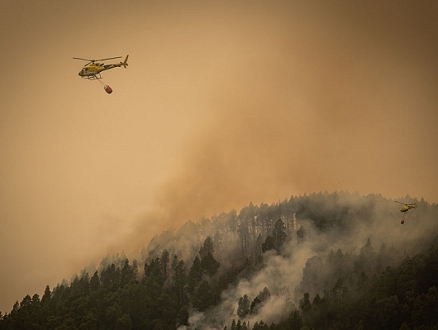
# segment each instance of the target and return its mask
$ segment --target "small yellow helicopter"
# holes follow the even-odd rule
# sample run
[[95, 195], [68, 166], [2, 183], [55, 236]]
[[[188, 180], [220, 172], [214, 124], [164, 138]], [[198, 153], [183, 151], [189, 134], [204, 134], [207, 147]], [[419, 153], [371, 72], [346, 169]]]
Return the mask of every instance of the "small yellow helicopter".
[[393, 202], [395, 202], [404, 205], [400, 208], [400, 212], [404, 213], [403, 214], [402, 221], [401, 219], [401, 224], [404, 224], [404, 217], [405, 215], [410, 209], [417, 208], [417, 203], [404, 203], [396, 201]]
[[399, 211], [404, 213], [408, 211], [413, 208], [417, 208], [417, 204], [415, 203], [404, 203], [396, 201], [393, 202], [395, 202], [403, 205]]
[[74, 57], [72, 58], [78, 60], [89, 61], [81, 70], [78, 74], [80, 77], [92, 80], [95, 79], [101, 79], [101, 72], [107, 70], [122, 66], [125, 68], [129, 65], [127, 63], [129, 55], [127, 55], [124, 61], [119, 63], [111, 64], [104, 64], [97, 61], [103, 61], [115, 59], [122, 58], [121, 56], [109, 58], [99, 59], [92, 59], [94, 60], [89, 59], [79, 58]]

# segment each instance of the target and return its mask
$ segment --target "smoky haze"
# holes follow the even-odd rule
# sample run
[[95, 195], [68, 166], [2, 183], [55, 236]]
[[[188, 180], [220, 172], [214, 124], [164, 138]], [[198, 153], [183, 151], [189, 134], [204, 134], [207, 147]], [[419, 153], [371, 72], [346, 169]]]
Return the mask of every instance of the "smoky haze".
[[438, 200], [435, 188], [438, 178], [434, 167], [438, 160], [436, 145], [438, 134], [434, 127], [438, 122], [436, 89], [437, 85], [436, 45], [437, 36], [432, 4], [426, 6], [375, 3], [355, 4], [345, 2], [334, 5], [309, 4], [277, 6], [275, 13], [262, 6], [235, 19], [218, 34], [229, 34], [226, 49], [218, 50], [221, 62], [211, 68], [205, 107], [214, 111], [212, 117], [193, 137], [173, 169], [171, 178], [159, 190], [155, 204], [165, 212], [164, 227], [235, 208], [254, 202], [274, 202], [292, 194], [309, 193], [315, 191], [358, 191], [364, 194], [377, 192], [394, 199], [408, 195], [432, 201]]
[[[310, 293], [310, 301], [318, 294], [322, 297], [328, 295], [330, 290], [340, 278], [351, 283], [357, 283], [355, 278], [363, 267], [370, 279], [373, 273], [378, 276], [387, 266], [396, 267], [407, 255], [411, 257], [428, 250], [436, 239], [437, 225], [435, 219], [437, 210], [436, 205], [429, 205], [423, 201], [419, 201], [419, 209], [406, 216], [406, 225], [401, 225], [395, 220], [401, 218], [399, 210], [392, 208], [393, 202], [378, 195], [361, 196], [357, 194], [340, 193], [326, 194], [319, 193], [303, 197], [298, 197], [267, 207], [248, 206], [237, 215], [242, 230], [247, 236], [221, 228], [223, 222], [214, 220], [214, 229], [211, 234], [216, 230], [232, 241], [233, 234], [238, 237], [235, 241], [237, 251], [245, 250], [242, 246], [248, 244], [241, 241], [244, 236], [247, 241], [251, 241], [250, 223], [258, 228], [263, 219], [274, 219], [275, 215], [280, 214], [284, 222], [293, 223], [293, 228], [289, 228], [288, 240], [279, 254], [271, 250], [262, 254], [263, 267], [254, 267], [250, 276], [243, 274], [221, 294], [221, 302], [205, 312], [191, 311], [190, 326], [182, 326], [178, 329], [220, 329], [230, 325], [232, 320], [239, 320], [253, 324], [262, 320], [267, 324], [278, 323], [288, 317], [291, 311], [298, 309], [299, 303], [305, 293]], [[271, 295], [256, 312], [244, 316], [238, 315], [238, 301], [246, 294], [251, 301], [266, 287]], [[229, 266], [239, 253], [219, 250], [215, 252], [221, 263], [221, 268]], [[318, 228], [319, 216], [328, 221], [324, 229]], [[353, 289], [351, 295], [362, 295], [364, 291]], [[167, 247], [166, 243], [171, 241], [163, 236], [162, 246]], [[228, 248], [233, 244], [221, 242], [219, 237], [218, 242]], [[297, 227], [304, 234], [300, 239], [297, 234]], [[178, 232], [177, 238], [181, 241], [183, 234]], [[313, 218], [306, 219], [306, 214], [313, 214]], [[338, 224], [332, 227], [330, 222]], [[187, 235], [184, 239], [191, 240]]]
[[[55, 4], [51, 1], [3, 2], [0, 6], [0, 40], [4, 48], [0, 82], [1, 221], [0, 242], [4, 257], [1, 273], [0, 310], [5, 311], [27, 293], [42, 292], [47, 284], [51, 286], [93, 261], [97, 263], [109, 252], [138, 252], [153, 236], [170, 227], [177, 228], [188, 220], [241, 208], [249, 203], [275, 202], [289, 196], [321, 191], [357, 191], [362, 194], [379, 193], [389, 198], [423, 197], [430, 202], [438, 202], [436, 165], [438, 160], [437, 67], [438, 9], [435, 1], [396, 3], [339, 1], [335, 3], [294, 1], [221, 3], [189, 2], [112, 4], [96, 0], [93, 8], [101, 8], [102, 12], [85, 11], [82, 3]], [[129, 68], [109, 71], [103, 78], [115, 91], [107, 96], [99, 84], [81, 80], [76, 76], [83, 63], [72, 63], [71, 57], [104, 57], [129, 54]]]

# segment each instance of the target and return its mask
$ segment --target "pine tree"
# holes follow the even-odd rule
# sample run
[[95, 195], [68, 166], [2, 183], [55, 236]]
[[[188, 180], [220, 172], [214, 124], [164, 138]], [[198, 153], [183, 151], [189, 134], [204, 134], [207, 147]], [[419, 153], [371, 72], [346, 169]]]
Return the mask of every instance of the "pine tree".
[[203, 271], [200, 260], [198, 256], [196, 256], [194, 260], [188, 276], [188, 290], [191, 294], [194, 292], [195, 288], [199, 286], [201, 282], [202, 278]]
[[169, 253], [166, 248], [165, 250], [164, 248], [161, 259], [160, 259], [162, 271], [165, 279], [167, 279], [167, 272], [169, 260]]
[[274, 244], [275, 248], [279, 253], [283, 245], [286, 240], [287, 236], [286, 231], [285, 233], [286, 228], [283, 221], [280, 219], [278, 219], [275, 224], [272, 236], [273, 236]]
[[186, 297], [185, 288], [187, 284], [187, 277], [185, 264], [183, 260], [180, 260], [176, 266], [174, 270], [173, 281], [173, 290], [177, 298], [178, 305], [182, 306], [186, 301]]
[[195, 295], [192, 300], [193, 300], [193, 304], [195, 308], [196, 308], [200, 311], [204, 311], [205, 310], [210, 306], [211, 302], [211, 287], [208, 281], [204, 280], [200, 285]]
[[262, 243], [262, 251], [263, 253], [266, 252], [270, 250], [274, 250], [275, 248], [275, 242], [273, 236], [269, 235], [266, 238], [264, 243]]
[[238, 302], [237, 315], [241, 318], [243, 318], [247, 316], [250, 311], [250, 302], [247, 295], [245, 294], [244, 296], [240, 298]]

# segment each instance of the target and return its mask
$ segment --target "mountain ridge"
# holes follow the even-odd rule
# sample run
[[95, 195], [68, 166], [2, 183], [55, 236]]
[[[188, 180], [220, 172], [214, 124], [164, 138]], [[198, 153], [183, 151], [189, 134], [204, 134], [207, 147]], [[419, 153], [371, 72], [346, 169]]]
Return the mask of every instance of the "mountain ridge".
[[[65, 281], [52, 290], [47, 286], [43, 297], [28, 295], [0, 320], [0, 329], [17, 328], [42, 329], [82, 328], [93, 329], [226, 329], [268, 329], [301, 329], [307, 327], [317, 329], [351, 322], [351, 318], [333, 307], [339, 305], [344, 313], [359, 300], [368, 301], [376, 298], [381, 292], [371, 298], [362, 291], [372, 292], [379, 281], [409, 264], [409, 260], [416, 260], [419, 269], [437, 270], [433, 264], [437, 243], [437, 205], [405, 196], [404, 201], [417, 203], [419, 208], [402, 215], [392, 201], [379, 195], [360, 196], [356, 193], [337, 192], [333, 193], [322, 192], [301, 196], [292, 196], [288, 199], [274, 204], [247, 205], [238, 213], [234, 210], [194, 222], [189, 220], [177, 230], [168, 230], [154, 237], [132, 262], [124, 255], [105, 258], [95, 272], [84, 270], [69, 283]], [[411, 315], [417, 312], [414, 301], [434, 300], [438, 283], [424, 272], [422, 277], [411, 274], [412, 281], [422, 283], [413, 301], [407, 301], [405, 292], [383, 295], [380, 300], [387, 299], [395, 307], [397, 317], [384, 315], [380, 323], [371, 324], [368, 317], [358, 315], [363, 328], [400, 328], [403, 324], [416, 326], [419, 320]], [[367, 308], [356, 306], [350, 314]], [[407, 222], [401, 226], [399, 219], [403, 216]], [[435, 325], [431, 320], [428, 324], [431, 330]]]

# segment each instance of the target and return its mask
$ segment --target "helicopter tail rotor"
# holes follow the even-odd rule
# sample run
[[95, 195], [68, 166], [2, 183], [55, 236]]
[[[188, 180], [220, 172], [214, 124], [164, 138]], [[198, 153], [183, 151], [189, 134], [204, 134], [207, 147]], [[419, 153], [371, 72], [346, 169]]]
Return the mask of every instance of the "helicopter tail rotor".
[[128, 65], [128, 63], [127, 63], [129, 55], [127, 55], [123, 63], [122, 61], [121, 63], [125, 69]]

